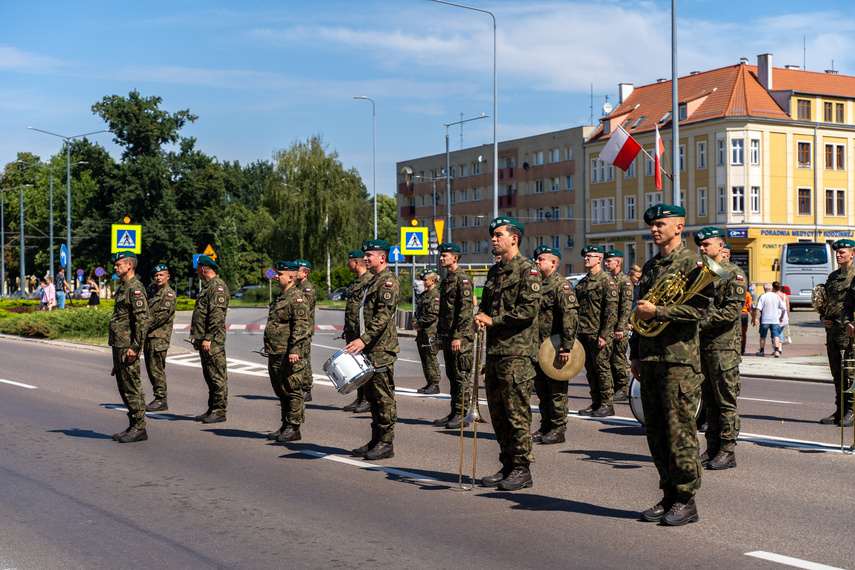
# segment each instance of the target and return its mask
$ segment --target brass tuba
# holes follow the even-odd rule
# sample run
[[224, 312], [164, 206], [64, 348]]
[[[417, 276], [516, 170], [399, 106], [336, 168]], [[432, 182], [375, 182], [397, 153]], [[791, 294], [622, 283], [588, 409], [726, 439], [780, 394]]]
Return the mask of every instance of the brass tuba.
[[828, 307], [827, 292], [824, 284], [820, 284], [813, 287], [811, 298], [811, 304], [813, 308], [819, 315], [824, 316]]
[[[694, 295], [703, 296], [700, 292], [716, 279], [729, 277], [728, 273], [717, 263], [707, 256], [702, 256], [703, 262], [697, 277], [687, 290], [688, 277], [679, 272], [666, 274], [659, 278], [643, 299], [657, 306], [672, 306], [684, 304]], [[668, 321], [658, 321], [654, 319], [647, 321], [638, 318], [634, 309], [629, 319], [634, 332], [646, 337], [653, 337], [659, 335], [669, 323]]]

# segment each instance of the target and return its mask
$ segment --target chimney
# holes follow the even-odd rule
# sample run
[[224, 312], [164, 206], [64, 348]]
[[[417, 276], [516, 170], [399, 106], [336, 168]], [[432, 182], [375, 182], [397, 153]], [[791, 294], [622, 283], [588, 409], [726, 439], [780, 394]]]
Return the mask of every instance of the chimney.
[[789, 64], [784, 66], [786, 68], [784, 69], [793, 70], [800, 70], [800, 66], [798, 65], [793, 65]]
[[748, 63], [748, 59], [746, 58], [740, 58], [740, 65], [747, 65]]
[[757, 74], [759, 83], [768, 91], [773, 91], [773, 85], [772, 54], [770, 53], [758, 55], [758, 69]]
[[626, 83], [619, 83], [619, 104], [623, 104], [630, 96], [634, 89], [634, 85]]

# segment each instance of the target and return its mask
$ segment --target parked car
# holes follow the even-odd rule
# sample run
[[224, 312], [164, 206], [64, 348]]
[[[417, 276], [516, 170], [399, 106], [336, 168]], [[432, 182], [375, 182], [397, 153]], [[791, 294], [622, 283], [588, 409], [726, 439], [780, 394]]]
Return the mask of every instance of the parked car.
[[328, 300], [340, 300], [338, 301], [346, 300], [346, 295], [347, 287], [339, 287], [330, 293], [327, 297]]
[[233, 299], [239, 300], [242, 299], [247, 291], [253, 289], [260, 289], [264, 287], [260, 285], [255, 285], [253, 286], [247, 286], [241, 287], [237, 290], [233, 296]]
[[577, 274], [572, 274], [566, 277], [566, 280], [572, 285], [574, 289], [578, 282], [588, 274], [586, 273], [575, 273]]
[[91, 295], [90, 286], [86, 284], [81, 284], [72, 294], [72, 299], [77, 300], [88, 300]]

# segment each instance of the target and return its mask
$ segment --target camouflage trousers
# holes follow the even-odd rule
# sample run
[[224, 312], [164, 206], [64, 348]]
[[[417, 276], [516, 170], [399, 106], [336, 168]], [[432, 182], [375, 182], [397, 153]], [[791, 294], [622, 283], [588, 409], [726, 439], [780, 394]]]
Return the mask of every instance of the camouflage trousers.
[[551, 378], [542, 371], [539, 365], [535, 362], [534, 367], [535, 371], [534, 386], [539, 401], [540, 425], [539, 431], [544, 434], [552, 430], [561, 433], [566, 432], [568, 409], [568, 391], [569, 381], [558, 381]]
[[208, 388], [208, 412], [223, 415], [226, 413], [228, 390], [227, 386], [228, 378], [225, 349], [215, 353], [206, 352], [203, 350], [199, 351], [204, 379]]
[[282, 424], [297, 428], [304, 422], [305, 414], [305, 406], [303, 392], [303, 382], [301, 374], [304, 367], [302, 360], [295, 365], [291, 365], [288, 359], [288, 354], [268, 355], [268, 371], [272, 387], [280, 402]]
[[167, 402], [167, 389], [165, 369], [165, 362], [167, 354], [167, 350], [153, 351], [147, 341], [146, 343], [144, 353], [146, 371], [153, 389], [154, 399]]
[[369, 402], [372, 419], [371, 427], [372, 431], [371, 442], [377, 442], [392, 443], [394, 439], [394, 430], [397, 419], [394, 378], [394, 363], [380, 368], [364, 386], [365, 399]]
[[706, 408], [706, 421], [708, 425], [705, 435], [708, 450], [734, 452], [740, 428], [740, 419], [737, 408], [737, 400], [741, 387], [738, 362], [738, 353], [734, 350], [710, 350], [701, 352], [703, 377], [702, 384], [703, 403]]
[[140, 358], [136, 358], [133, 363], [128, 363], [127, 354], [128, 348], [113, 347], [112, 352], [114, 369], [119, 393], [123, 403], [128, 410], [129, 428], [143, 429], [146, 427], [144, 394], [140, 378]]
[[[838, 413], [841, 411], [841, 379], [842, 371], [840, 350], [848, 350], [849, 342], [849, 337], [845, 335], [840, 335], [827, 333], [826, 338], [827, 355], [835, 389], [835, 406]], [[853, 411], [853, 399], [854, 395], [850, 393], [845, 395], [843, 399], [843, 407], [842, 412], [844, 415]]]
[[534, 461], [532, 452], [531, 423], [532, 414], [530, 402], [535, 373], [532, 360], [528, 357], [514, 356], [488, 356], [486, 361], [485, 388], [491, 421], [500, 449], [499, 460], [504, 468], [527, 467]]
[[622, 390], [627, 393], [631, 377], [630, 365], [627, 357], [628, 339], [626, 333], [623, 339], [612, 341], [613, 345], [611, 354], [610, 365], [613, 382], [613, 391], [616, 392]]
[[301, 356], [301, 359], [305, 361], [306, 364], [299, 373], [302, 383], [303, 390], [307, 392], [312, 390], [313, 384], [313, 376], [311, 364], [311, 336], [310, 338], [310, 342], [306, 344], [306, 348], [304, 352]]
[[438, 349], [430, 345], [429, 339], [427, 335], [417, 334], [416, 341], [420, 359], [424, 376], [427, 384], [432, 386], [440, 384], [441, 374], [437, 357]]
[[597, 335], [580, 335], [576, 336], [584, 347], [586, 359], [585, 363], [586, 375], [592, 401], [592, 408], [596, 409], [602, 406], [613, 406], [613, 397], [614, 391], [612, 382], [611, 355], [614, 341], [609, 339], [603, 348], [599, 348]]
[[686, 502], [696, 495], [701, 483], [701, 470], [695, 416], [700, 396], [701, 375], [691, 366], [668, 362], [642, 361], [640, 368], [641, 401], [644, 414], [647, 440], [653, 461], [659, 473], [659, 486], [666, 497]]
[[449, 340], [444, 344], [443, 351], [445, 366], [450, 386], [450, 411], [452, 415], [456, 414], [465, 415], [471, 396], [471, 383], [470, 376], [472, 372], [473, 344], [465, 339], [461, 341], [461, 350], [455, 354], [451, 349]]

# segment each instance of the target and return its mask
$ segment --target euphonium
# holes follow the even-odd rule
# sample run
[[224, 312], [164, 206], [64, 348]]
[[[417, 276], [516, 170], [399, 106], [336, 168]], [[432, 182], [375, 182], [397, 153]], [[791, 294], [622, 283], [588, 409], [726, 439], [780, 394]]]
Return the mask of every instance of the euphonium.
[[[679, 272], [662, 275], [642, 299], [658, 306], [672, 306], [684, 304], [694, 295], [703, 296], [700, 292], [716, 279], [729, 277], [727, 272], [717, 263], [707, 256], [702, 256], [703, 265], [691, 286], [687, 290], [688, 277]], [[659, 335], [669, 323], [668, 321], [661, 322], [654, 319], [647, 321], [637, 318], [635, 309], [629, 318], [634, 332], [646, 337], [653, 337]]]
[[812, 289], [811, 301], [811, 305], [817, 313], [824, 316], [827, 309], [827, 294], [824, 283], [816, 286]]

